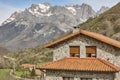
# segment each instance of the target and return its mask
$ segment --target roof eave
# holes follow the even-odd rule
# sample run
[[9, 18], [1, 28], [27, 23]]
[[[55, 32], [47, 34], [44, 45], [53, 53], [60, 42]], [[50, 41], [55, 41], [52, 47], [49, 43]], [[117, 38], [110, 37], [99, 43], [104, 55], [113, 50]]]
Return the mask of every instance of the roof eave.
[[[103, 35], [91, 32], [84, 30], [79, 30], [78, 32], [74, 33], [59, 39], [55, 41], [51, 42], [44, 46], [46, 48], [53, 48], [55, 45], [65, 41], [66, 40], [70, 39], [80, 34], [82, 34], [95, 39], [110, 45], [115, 47], [120, 48], [120, 42], [116, 40], [109, 38]], [[103, 40], [99, 37], [97, 36], [100, 36], [104, 38]], [[106, 39], [108, 40], [110, 41], [106, 41]], [[95, 36], [95, 34], [96, 34], [96, 35]], [[105, 39], [105, 40], [104, 41], [104, 39]]]
[[36, 69], [45, 70], [57, 70], [70, 71], [76, 71], [89, 72], [110, 72], [115, 73], [120, 71], [120, 70], [112, 70], [104, 71], [106, 70], [102, 71], [104, 70], [83, 70], [71, 69], [61, 69], [49, 68], [38, 68]]

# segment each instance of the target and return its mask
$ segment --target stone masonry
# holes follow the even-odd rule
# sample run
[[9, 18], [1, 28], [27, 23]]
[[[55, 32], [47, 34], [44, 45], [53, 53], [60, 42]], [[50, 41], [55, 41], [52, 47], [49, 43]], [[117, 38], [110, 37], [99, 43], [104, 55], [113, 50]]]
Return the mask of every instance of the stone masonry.
[[[97, 50], [97, 58], [100, 58], [110, 62], [117, 66], [120, 66], [120, 49], [118, 48], [107, 44], [92, 38], [81, 34], [81, 35], [78, 36], [71, 39], [65, 41], [59, 44], [56, 44], [53, 50], [53, 58], [54, 62], [56, 60], [62, 59], [60, 58], [68, 57], [70, 56], [69, 51], [69, 46], [80, 46], [80, 56], [81, 58], [85, 58], [86, 56], [86, 48], [84, 47], [89, 46], [96, 46]], [[120, 80], [120, 73], [116, 73], [115, 78], [115, 80]]]
[[45, 79], [46, 80], [63, 80], [63, 77], [74, 77], [74, 80], [80, 80], [80, 78], [92, 78], [92, 80], [114, 80], [114, 73], [111, 73], [107, 72], [109, 73], [95, 72], [86, 72], [72, 71], [64, 71], [58, 70], [54, 71], [50, 70], [47, 70], [46, 73], [47, 73]]

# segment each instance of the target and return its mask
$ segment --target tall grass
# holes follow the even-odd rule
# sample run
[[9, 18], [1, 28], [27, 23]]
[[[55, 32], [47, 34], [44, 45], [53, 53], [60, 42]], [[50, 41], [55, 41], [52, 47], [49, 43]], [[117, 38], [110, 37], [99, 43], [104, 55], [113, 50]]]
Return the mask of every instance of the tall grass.
[[14, 79], [9, 75], [10, 71], [10, 69], [0, 69], [0, 80], [16, 80]]

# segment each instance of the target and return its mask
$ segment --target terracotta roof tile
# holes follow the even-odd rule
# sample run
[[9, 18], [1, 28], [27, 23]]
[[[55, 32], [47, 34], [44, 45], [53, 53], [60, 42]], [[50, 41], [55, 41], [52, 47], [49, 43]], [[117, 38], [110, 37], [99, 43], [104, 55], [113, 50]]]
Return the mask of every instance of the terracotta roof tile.
[[42, 69], [45, 70], [43, 69], [47, 70], [45, 69], [58, 70], [70, 70], [85, 71], [100, 71], [105, 72], [103, 71], [108, 72], [115, 72], [120, 71], [120, 68], [104, 60], [97, 58], [83, 58], [72, 57], [68, 58], [65, 58], [52, 62], [46, 64], [36, 68]]
[[48, 47], [50, 47], [56, 44], [64, 41], [74, 37], [80, 34], [80, 31], [77, 32], [73, 34], [69, 34], [71, 35], [66, 36], [55, 41], [48, 43], [50, 44], [45, 45], [46, 49]]
[[96, 33], [83, 30], [79, 30], [81, 31], [81, 33], [85, 35], [93, 38], [103, 42], [116, 47], [120, 48], [120, 41], [115, 40], [105, 36], [101, 34]]
[[45, 46], [46, 48], [51, 47], [66, 40], [70, 39], [81, 34], [85, 35], [98, 40], [113, 46], [120, 48], [120, 42], [113, 39], [107, 37], [101, 34], [96, 33], [84, 30], [81, 30], [77, 32], [69, 35], [57, 40], [46, 45]]
[[21, 66], [24, 68], [28, 68], [35, 67], [35, 65], [33, 64], [22, 64]]

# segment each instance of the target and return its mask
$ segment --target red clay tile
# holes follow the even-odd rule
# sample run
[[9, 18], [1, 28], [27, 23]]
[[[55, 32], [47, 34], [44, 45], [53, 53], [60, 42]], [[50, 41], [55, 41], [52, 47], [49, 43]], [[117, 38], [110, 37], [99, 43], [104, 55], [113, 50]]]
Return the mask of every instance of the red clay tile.
[[107, 37], [101, 34], [96, 33], [84, 30], [79, 30], [78, 32], [74, 33], [59, 39], [44, 46], [47, 48], [52, 47], [55, 45], [64, 41], [72, 38], [81, 34], [88, 36], [95, 39], [103, 42], [116, 47], [120, 48], [120, 42], [113, 39]]
[[72, 57], [68, 58], [64, 58], [53, 62], [51, 62], [39, 67], [37, 67], [38, 69], [47, 70], [45, 69], [58, 70], [69, 70], [84, 71], [94, 71], [109, 72], [116, 72], [120, 71], [120, 68], [104, 60], [97, 58], [83, 58]]
[[22, 64], [21, 66], [24, 68], [28, 68], [35, 67], [35, 65], [33, 64]]

